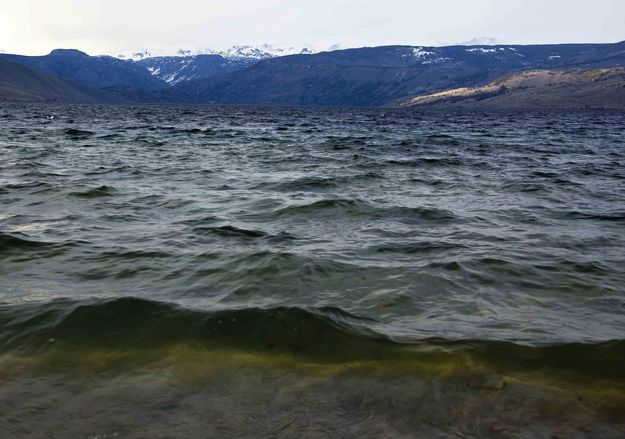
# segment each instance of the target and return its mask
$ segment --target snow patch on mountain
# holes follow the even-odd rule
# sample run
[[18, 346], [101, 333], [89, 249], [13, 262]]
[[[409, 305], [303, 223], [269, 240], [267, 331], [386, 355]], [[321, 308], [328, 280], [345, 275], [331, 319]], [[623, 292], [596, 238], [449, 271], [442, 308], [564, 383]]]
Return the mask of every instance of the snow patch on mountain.
[[498, 47], [487, 46], [483, 47], [474, 47], [465, 49], [466, 52], [471, 54], [486, 55], [494, 55], [496, 59], [503, 60], [510, 56], [523, 57], [526, 56], [518, 52], [516, 48], [510, 47]]
[[418, 46], [411, 48], [411, 52], [407, 54], [402, 55], [403, 59], [409, 56], [416, 59], [420, 64], [426, 65], [435, 64], [446, 62], [451, 59], [440, 55], [441, 54], [435, 51], [431, 50], [426, 50], [424, 47]]
[[493, 48], [489, 48], [479, 47], [481, 48], [476, 48], [466, 49], [466, 52], [471, 53], [476, 53], [489, 54], [496, 53], [497, 51], [497, 49]]
[[435, 55], [435, 53], [431, 51], [424, 50], [424, 48], [422, 47], [414, 47], [412, 50], [412, 56], [418, 59], [426, 58], [432, 55]]

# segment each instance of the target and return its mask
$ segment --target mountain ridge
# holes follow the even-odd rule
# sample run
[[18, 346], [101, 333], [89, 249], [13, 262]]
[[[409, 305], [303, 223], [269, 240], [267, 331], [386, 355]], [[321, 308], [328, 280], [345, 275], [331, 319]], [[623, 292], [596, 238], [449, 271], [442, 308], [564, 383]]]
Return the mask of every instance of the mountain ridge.
[[93, 57], [75, 49], [58, 49], [43, 57], [28, 57], [17, 55], [0, 55], [0, 59], [21, 63], [27, 67], [104, 90], [105, 94], [130, 102], [327, 106], [388, 106], [410, 98], [458, 88], [482, 86], [510, 74], [530, 70], [592, 69], [625, 66], [625, 42], [604, 44], [497, 45], [413, 46], [384, 46], [326, 51], [313, 54], [295, 54], [258, 60], [254, 58], [228, 58], [215, 54], [154, 58], [133, 61], [104, 56]]
[[283, 47], [265, 43], [258, 45], [236, 45], [224, 50], [219, 50], [204, 48], [167, 50], [150, 48], [141, 49], [128, 54], [120, 54], [117, 58], [128, 60], [139, 61], [151, 58], [176, 57], [188, 57], [202, 55], [219, 55], [225, 58], [230, 59], [244, 58], [249, 59], [265, 59], [296, 54], [311, 54], [321, 52], [308, 45]]
[[279, 105], [366, 106], [385, 106], [404, 98], [454, 88], [486, 84], [504, 75], [523, 70], [542, 68], [554, 69], [573, 65], [577, 67], [612, 67], [625, 65], [625, 42], [610, 44], [460, 46], [433, 47], [417, 46], [383, 46], [371, 48], [348, 49], [311, 55], [294, 55], [261, 61], [245, 69], [218, 77], [182, 83], [164, 92], [169, 100], [203, 103]]
[[143, 67], [131, 61], [127, 61], [108, 56], [91, 56], [79, 50], [73, 49], [54, 49], [48, 55], [36, 56], [29, 56], [10, 54], [0, 54], [0, 59], [23, 65], [32, 69], [51, 74], [91, 86], [101, 88], [118, 85], [122, 85], [150, 90], [156, 90], [168, 87], [166, 83], [154, 77]]
[[217, 51], [208, 49], [192, 50], [179, 50], [173, 55], [163, 55], [155, 56], [150, 50], [135, 53], [132, 58], [135, 62], [144, 67], [154, 76], [172, 86], [182, 82], [209, 78], [223, 75], [244, 69], [262, 60], [297, 54], [308, 55], [318, 53], [310, 47], [295, 48], [295, 47], [282, 48], [266, 44], [258, 46], [235, 46], [223, 51]]

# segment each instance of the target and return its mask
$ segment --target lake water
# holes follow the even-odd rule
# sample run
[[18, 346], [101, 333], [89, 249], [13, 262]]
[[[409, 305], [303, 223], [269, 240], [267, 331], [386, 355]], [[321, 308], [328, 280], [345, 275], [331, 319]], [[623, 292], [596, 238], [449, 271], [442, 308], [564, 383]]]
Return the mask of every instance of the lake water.
[[0, 429], [13, 437], [204, 437], [225, 436], [312, 437], [571, 436], [622, 437], [625, 433], [625, 113], [597, 112], [454, 113], [382, 109], [329, 109], [204, 107], [19, 105], [0, 105]]

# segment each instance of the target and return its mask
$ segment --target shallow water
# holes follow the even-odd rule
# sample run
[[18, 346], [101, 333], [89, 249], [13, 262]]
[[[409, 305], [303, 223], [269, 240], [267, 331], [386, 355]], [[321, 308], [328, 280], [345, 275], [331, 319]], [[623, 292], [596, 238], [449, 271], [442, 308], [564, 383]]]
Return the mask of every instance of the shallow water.
[[14, 435], [41, 437], [66, 434], [82, 437], [267, 436], [552, 436], [621, 437], [625, 429], [625, 114], [594, 112], [487, 114], [386, 110], [200, 107], [3, 106], [0, 116], [0, 428]]

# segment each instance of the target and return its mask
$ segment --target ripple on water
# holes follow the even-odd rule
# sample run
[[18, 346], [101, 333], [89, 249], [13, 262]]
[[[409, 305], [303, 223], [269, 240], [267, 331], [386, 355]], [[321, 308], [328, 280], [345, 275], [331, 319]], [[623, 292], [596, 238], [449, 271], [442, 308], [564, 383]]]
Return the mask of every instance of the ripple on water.
[[625, 235], [620, 232], [625, 216], [619, 202], [625, 198], [622, 139], [625, 134], [622, 114], [598, 113], [449, 114], [367, 109], [316, 109], [104, 106], [12, 106], [0, 120], [0, 131], [10, 133], [0, 156], [0, 262], [3, 277], [0, 291], [11, 297], [62, 296], [77, 303], [103, 293], [118, 301], [129, 295], [176, 304], [184, 300], [192, 310], [212, 311], [214, 306], [318, 310], [326, 306], [371, 319], [358, 324], [378, 334], [393, 334], [414, 343], [426, 334], [533, 343], [594, 342], [625, 338], [625, 319], [596, 298], [625, 296]]

